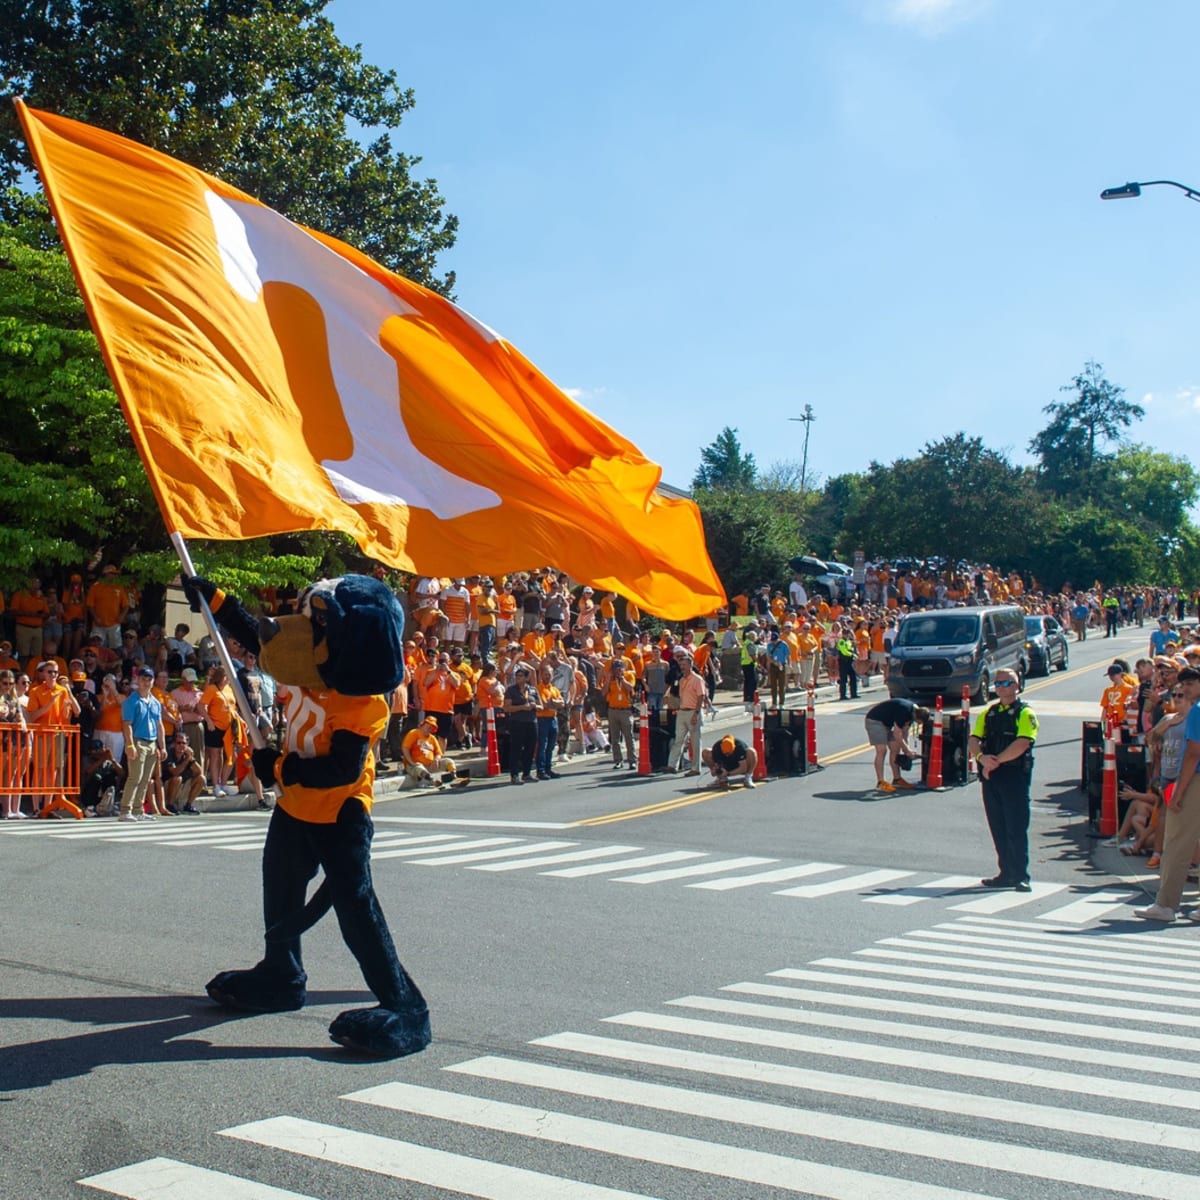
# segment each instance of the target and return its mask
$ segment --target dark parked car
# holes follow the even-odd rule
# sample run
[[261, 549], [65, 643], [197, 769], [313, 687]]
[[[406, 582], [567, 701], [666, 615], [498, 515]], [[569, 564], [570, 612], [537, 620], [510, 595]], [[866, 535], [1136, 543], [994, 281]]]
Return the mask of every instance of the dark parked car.
[[1068, 641], [1062, 627], [1053, 616], [1025, 616], [1025, 622], [1027, 654], [1030, 674], [1049, 674], [1052, 666], [1064, 671], [1068, 669], [1069, 657]]

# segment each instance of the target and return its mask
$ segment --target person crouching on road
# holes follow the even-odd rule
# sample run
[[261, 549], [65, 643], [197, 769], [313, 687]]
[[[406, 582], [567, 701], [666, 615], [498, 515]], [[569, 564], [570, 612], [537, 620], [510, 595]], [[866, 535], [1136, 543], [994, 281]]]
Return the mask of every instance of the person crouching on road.
[[[903, 698], [894, 698], [876, 704], [866, 712], [864, 722], [868, 741], [874, 750], [874, 764], [877, 790], [887, 793], [912, 789], [915, 785], [903, 778], [898, 758], [906, 749], [909, 735], [913, 722], [923, 723], [928, 716], [928, 711]], [[892, 775], [890, 784], [885, 777], [884, 760], [889, 762]]]
[[703, 750], [701, 757], [703, 764], [708, 767], [718, 786], [724, 790], [728, 790], [731, 776], [741, 776], [746, 788], [754, 788], [753, 775], [758, 763], [756, 751], [741, 740], [729, 734], [715, 742], [712, 748]]
[[[402, 740], [401, 752], [406, 776], [417, 786], [432, 783], [436, 788], [456, 780], [456, 769], [453, 761], [445, 756], [442, 744], [437, 736], [438, 718], [432, 714], [425, 716], [415, 729], [409, 731]], [[469, 779], [465, 778], [457, 781], [458, 785], [465, 786]]]

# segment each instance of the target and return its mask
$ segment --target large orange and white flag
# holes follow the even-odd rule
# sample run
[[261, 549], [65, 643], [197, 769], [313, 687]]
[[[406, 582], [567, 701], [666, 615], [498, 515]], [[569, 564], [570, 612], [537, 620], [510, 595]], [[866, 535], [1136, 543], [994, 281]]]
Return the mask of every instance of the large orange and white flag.
[[217, 179], [137, 142], [18, 103], [19, 113], [133, 436], [170, 530], [186, 536], [237, 539], [307, 529], [346, 531], [370, 556], [400, 569], [435, 575], [502, 572], [524, 564], [552, 562], [583, 581], [620, 592], [650, 611], [673, 619], [711, 610], [724, 600], [708, 555], [697, 508], [656, 494], [661, 471], [624, 438], [566, 396], [508, 343], [446, 299], [387, 270], [335, 239], [307, 230]]

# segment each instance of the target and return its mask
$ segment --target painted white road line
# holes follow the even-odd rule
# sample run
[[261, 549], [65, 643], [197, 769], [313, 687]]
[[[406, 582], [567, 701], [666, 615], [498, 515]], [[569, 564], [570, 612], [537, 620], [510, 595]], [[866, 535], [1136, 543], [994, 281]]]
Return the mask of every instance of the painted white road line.
[[[224, 1136], [382, 1175], [487, 1200], [652, 1200], [641, 1194], [580, 1182], [401, 1141], [291, 1117], [277, 1117], [220, 1131]], [[205, 1200], [226, 1199], [221, 1193], [215, 1193]]]
[[1195, 973], [1196, 964], [1167, 960], [1158, 960], [1156, 955], [1148, 957], [1143, 949], [1078, 938], [1050, 935], [1044, 940], [1039, 939], [1040, 930], [1034, 929], [1027, 935], [1018, 931], [981, 929], [957, 924], [926, 930], [913, 931], [905, 936], [927, 942], [950, 946], [971, 945], [996, 948], [1001, 951], [1014, 950], [1035, 951], [1044, 957], [1050, 952], [1069, 965], [1094, 965], [1128, 970], [1135, 967], [1138, 974], [1153, 973], [1162, 970], [1178, 973]]
[[1179, 936], [1191, 927], [1185, 922], [1169, 932], [1156, 933], [1154, 924], [1139, 921], [1132, 932], [1122, 932], [1102, 927], [1086, 930], [1066, 926], [1054, 929], [1024, 921], [1016, 921], [992, 917], [962, 917], [951, 923], [943, 923], [935, 928], [969, 928], [981, 932], [1005, 932], [1020, 931], [1020, 936], [1060, 944], [1065, 941], [1072, 945], [1125, 949], [1135, 947], [1143, 951], [1149, 948], [1156, 959], [1188, 961], [1200, 967], [1200, 946], [1195, 940]]
[[410, 865], [455, 865], [473, 863], [529, 853], [531, 851], [545, 851], [577, 846], [578, 842], [560, 841], [545, 841], [522, 844], [496, 849], [422, 859], [418, 858], [411, 861]]
[[[832, 985], [841, 988], [855, 987], [892, 993], [909, 994], [966, 1001], [969, 1006], [1002, 1005], [1008, 1008], [1063, 1011], [1065, 1005], [1058, 995], [1070, 995], [1070, 1012], [1112, 1020], [1114, 1010], [1112, 1003], [1090, 1003], [1078, 997], [1079, 988], [1064, 986], [1049, 989], [1052, 995], [1034, 996], [1027, 992], [1001, 991], [1002, 984], [994, 979], [979, 980], [978, 976], [955, 973], [955, 977], [972, 983], [969, 987], [944, 986], [928, 982], [929, 978], [946, 974], [930, 972], [901, 972], [875, 964], [857, 964], [851, 960], [827, 960], [830, 966], [844, 968], [845, 974], [811, 969], [790, 968], [769, 973], [775, 977]], [[1121, 991], [1109, 998], [1129, 1001], [1119, 1010], [1122, 1021], [1145, 1023], [1155, 1027], [1166, 1025], [1194, 1028], [1197, 1020], [1193, 1014], [1173, 1013], [1157, 1006], [1138, 1013], [1133, 1006], [1145, 999], [1145, 988], [1136, 997]], [[917, 980], [887, 979], [851, 973], [860, 965], [875, 973], [918, 974]], [[1007, 987], [1027, 987], [1026, 980], [1007, 980]]]
[[663, 1084], [645, 1082], [498, 1057], [487, 1057], [446, 1067], [448, 1071], [472, 1077], [721, 1122], [935, 1160], [1008, 1172], [1029, 1177], [1116, 1191], [1157, 1200], [1177, 1200], [1197, 1187], [1196, 1176], [1030, 1147], [840, 1115]]
[[839, 879], [806, 885], [774, 892], [775, 895], [804, 898], [814, 898], [874, 887], [895, 880], [911, 876], [914, 872], [904, 870], [886, 869], [878, 869]]
[[963, 1092], [874, 1077], [835, 1073], [773, 1062], [567, 1032], [535, 1040], [529, 1044], [612, 1061], [659, 1067], [840, 1097], [852, 1097], [911, 1109], [973, 1117], [991, 1123], [996, 1121], [1144, 1146], [1149, 1145], [1195, 1152], [1197, 1137], [1195, 1127], [1168, 1124], [970, 1092]]
[[1144, 896], [1141, 892], [1118, 893], [1109, 891], [1101, 891], [1084, 897], [1072, 903], [1038, 915], [1037, 919], [1079, 925], [1098, 920], [1122, 910], [1132, 917], [1132, 909], [1143, 904]]
[[908, 906], [927, 899], [940, 898], [969, 887], [978, 887], [977, 877], [952, 875], [933, 880], [924, 884], [915, 885], [882, 895], [865, 897], [866, 902], [898, 906]]
[[[1128, 977], [1169, 980], [1189, 985], [1181, 990], [1200, 990], [1200, 981], [1194, 968], [1185, 966], [1177, 970], [1138, 963], [1125, 959], [1083, 958], [1066, 955], [1051, 957], [1047, 948], [1034, 946], [1029, 949], [972, 938], [969, 943], [953, 940], [933, 940], [911, 935], [880, 939], [875, 945], [905, 947], [919, 952], [947, 956], [961, 956], [957, 964], [1002, 967], [1006, 964], [1033, 964], [1041, 968], [1041, 973], [1059, 977], [1096, 979], [1114, 983], [1119, 976], [1128, 983]], [[1061, 974], [1074, 968], [1080, 969], [1078, 974]], [[931, 961], [913, 957], [912, 961]], [[993, 961], [974, 963], [976, 959]]]
[[642, 847], [619, 845], [614, 845], [541, 856], [532, 858], [480, 865], [469, 868], [473, 870], [499, 872], [518, 870], [566, 862], [592, 860], [598, 858], [641, 851]]
[[627, 876], [617, 877], [613, 882], [640, 884], [650, 884], [708, 874], [714, 874], [729, 870], [736, 870], [778, 861], [777, 859], [753, 857], [743, 857], [673, 868], [668, 868]]
[[689, 1036], [775, 1048], [878, 1065], [885, 1064], [910, 1069], [1072, 1093], [1087, 1096], [1103, 1096], [1130, 1102], [1195, 1110], [1195, 1089], [1175, 1088], [1126, 1079], [1114, 1079], [977, 1058], [849, 1041], [647, 1012], [630, 1012], [605, 1019], [610, 1023]]
[[[950, 1048], [966, 1047], [994, 1051], [1004, 1054], [1055, 1059], [1064, 1062], [1131, 1070], [1141, 1075], [1153, 1073], [1194, 1079], [1200, 1066], [1193, 1061], [1179, 1061], [1160, 1055], [1150, 1062], [1144, 1053], [1128, 1053], [1112, 1049], [1068, 1044], [870, 1018], [857, 1013], [847, 1015], [711, 997], [689, 996], [671, 1000], [668, 1004], [700, 1011], [855, 1032], [916, 1041], [930, 1042]], [[1091, 1034], [1091, 1027], [1080, 1025], [1078, 1035]]]
[[399, 1083], [389, 1083], [352, 1094], [344, 1098], [475, 1127], [501, 1132], [754, 1184], [838, 1200], [960, 1200], [980, 1194], [826, 1165], [796, 1158], [541, 1109]]
[[[420, 847], [411, 842], [402, 847], [384, 850], [378, 855], [373, 854], [371, 858], [386, 859], [444, 852], [448, 853], [503, 844], [517, 843], [521, 839], [513, 838], [499, 838], [462, 840], [460, 835], [443, 835], [429, 838], [426, 845]], [[443, 844], [435, 846], [434, 841]]]
[[622, 870], [652, 866], [664, 863], [707, 857], [703, 852], [673, 851], [644, 856], [613, 863], [594, 863], [552, 871], [543, 872], [544, 875], [567, 878], [574, 878]]
[[129, 1200], [229, 1200], [314, 1200], [313, 1197], [165, 1158], [154, 1158], [78, 1180], [81, 1185]]
[[[721, 990], [745, 995], [868, 1011], [893, 1012], [902, 1015], [930, 1017], [938, 1021], [1021, 1029], [1058, 1035], [1174, 1049], [1200, 1054], [1200, 1038], [1168, 1033], [1161, 1029], [1141, 1030], [1124, 1023], [1118, 1026], [1098, 1025], [1080, 1021], [1072, 1005], [1072, 1020], [1036, 1017], [1022, 1013], [986, 1012], [982, 1009], [900, 1000], [881, 995], [860, 996], [847, 991], [823, 991], [818, 989], [748, 982], [725, 985]], [[1110, 1005], [1106, 1015], [1123, 1017], [1119, 1011], [1114, 1013]]]
[[[1078, 998], [1085, 997], [1123, 1001], [1131, 1006], [1144, 1002], [1148, 985], [1144, 980], [1134, 987], [1126, 988], [1084, 986], [1080, 984], [1023, 978], [1011, 974], [989, 973], [982, 964], [976, 964], [975, 972], [889, 964], [852, 959], [814, 959], [814, 966], [838, 968], [870, 974], [909, 976], [915, 978], [969, 984], [981, 989], [981, 999], [990, 999], [986, 990], [995, 987], [1019, 988], [1026, 991], [1071, 996], [1073, 1008]], [[1169, 1002], [1175, 1007], [1200, 1008], [1200, 1000], [1172, 997]]]
[[1068, 885], [1042, 882], [1032, 882], [1030, 892], [1026, 893], [1004, 890], [991, 891], [981, 897], [951, 906], [954, 911], [991, 914], [1038, 901], [1065, 889]]
[[845, 869], [844, 864], [817, 862], [810, 862], [804, 864], [718, 880], [707, 881], [686, 885], [694, 888], [721, 891], [784, 881]]

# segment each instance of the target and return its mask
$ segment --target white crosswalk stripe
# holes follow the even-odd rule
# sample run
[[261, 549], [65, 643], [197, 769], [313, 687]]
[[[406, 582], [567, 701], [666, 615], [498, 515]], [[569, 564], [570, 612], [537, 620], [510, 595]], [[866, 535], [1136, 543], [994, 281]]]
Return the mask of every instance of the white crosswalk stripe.
[[[934, 901], [978, 919], [1000, 919], [1009, 911], [1033, 908], [1038, 921], [1050, 926], [1085, 927], [1132, 910], [1146, 898], [1133, 888], [1068, 888], [1069, 884], [1036, 881], [1030, 892], [984, 891], [975, 876], [941, 875], [891, 867], [867, 867], [823, 861], [795, 862], [760, 856], [723, 857], [703, 850], [648, 848], [623, 844], [592, 844], [559, 836], [553, 840], [528, 834], [526, 829], [565, 831], [574, 827], [560, 823], [446, 822], [448, 830], [426, 832], [433, 819], [390, 819], [377, 825], [371, 856], [378, 865], [394, 859], [404, 865], [455, 867], [498, 874], [529, 872], [537, 876], [652, 886], [676, 886], [717, 893], [762, 889], [763, 894], [812, 901], [854, 893], [865, 903], [902, 908]], [[254, 853], [261, 849], [268, 822], [262, 816], [228, 821], [156, 821], [130, 825], [102, 820], [79, 822], [29, 822], [0, 830], [0, 837], [61, 839], [117, 845], [147, 844], [185, 850], [213, 850]]]
[[[878, 941], [843, 958], [826, 958], [602, 1019], [597, 1032], [567, 1030], [533, 1040], [529, 1053], [499, 1051], [417, 1067], [329, 1102], [330, 1108], [305, 1117], [282, 1112], [219, 1131], [240, 1148], [235, 1162], [255, 1179], [221, 1171], [220, 1144], [205, 1167], [154, 1157], [80, 1180], [93, 1191], [140, 1200], [169, 1195], [184, 1200], [312, 1200], [279, 1185], [296, 1179], [283, 1155], [321, 1164], [333, 1197], [372, 1185], [337, 1186], [338, 1172], [366, 1172], [398, 1184], [496, 1200], [674, 1200], [697, 1195], [749, 1197], [763, 1189], [833, 1200], [1031, 1200], [1049, 1195], [1094, 1200], [1122, 1196], [1174, 1200], [1200, 1193], [1200, 1134], [1193, 1119], [1200, 1060], [1198, 947], [1178, 944], [1142, 986], [1142, 1008], [1062, 999], [1061, 987], [1081, 996], [1101, 993], [1130, 968], [1132, 934], [961, 915], [933, 927]], [[869, 973], [877, 952], [923, 955], [928, 946], [953, 958], [969, 948], [992, 974], [955, 989], [915, 978], [905, 983]], [[998, 979], [1023, 990], [1002, 991]]]

